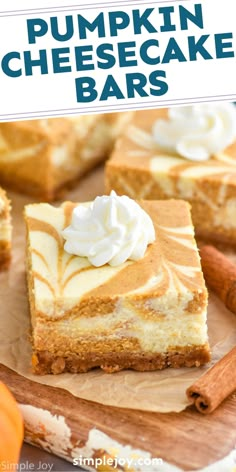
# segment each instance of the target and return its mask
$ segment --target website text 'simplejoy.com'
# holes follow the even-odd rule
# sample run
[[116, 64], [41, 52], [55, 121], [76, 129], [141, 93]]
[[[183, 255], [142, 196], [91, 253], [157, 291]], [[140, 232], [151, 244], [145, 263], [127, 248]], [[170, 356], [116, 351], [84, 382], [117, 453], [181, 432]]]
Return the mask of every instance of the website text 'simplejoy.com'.
[[[154, 466], [156, 471], [160, 469], [156, 468], [163, 465], [163, 460], [160, 458], [139, 458], [141, 457], [136, 458], [108, 457], [107, 456], [99, 457], [86, 458], [82, 456], [73, 459], [73, 465], [82, 467], [87, 467], [89, 466], [95, 468], [96, 471], [99, 466], [98, 470], [102, 470], [101, 468], [102, 466], [107, 467], [112, 467], [113, 469], [117, 469], [120, 467], [126, 470], [133, 470], [134, 467], [144, 471], [153, 470]], [[161, 467], [160, 471], [161, 472]]]

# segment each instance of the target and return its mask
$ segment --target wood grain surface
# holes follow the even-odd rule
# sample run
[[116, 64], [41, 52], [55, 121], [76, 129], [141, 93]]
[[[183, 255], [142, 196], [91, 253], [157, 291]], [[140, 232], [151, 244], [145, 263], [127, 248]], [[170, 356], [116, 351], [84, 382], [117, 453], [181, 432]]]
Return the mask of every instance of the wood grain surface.
[[[73, 441], [82, 443], [86, 442], [90, 430], [95, 427], [104, 432], [111, 438], [124, 445], [128, 444], [134, 447], [151, 453], [153, 457], [159, 457], [181, 468], [186, 471], [197, 470], [224, 457], [235, 447], [236, 439], [236, 395], [230, 396], [212, 415], [204, 416], [190, 407], [181, 413], [162, 414], [145, 412], [109, 407], [76, 398], [64, 390], [45, 386], [29, 381], [3, 366], [0, 366], [0, 379], [7, 384], [19, 403], [27, 404], [47, 410], [57, 415], [63, 415], [73, 434]], [[34, 443], [38, 445], [37, 437]]]

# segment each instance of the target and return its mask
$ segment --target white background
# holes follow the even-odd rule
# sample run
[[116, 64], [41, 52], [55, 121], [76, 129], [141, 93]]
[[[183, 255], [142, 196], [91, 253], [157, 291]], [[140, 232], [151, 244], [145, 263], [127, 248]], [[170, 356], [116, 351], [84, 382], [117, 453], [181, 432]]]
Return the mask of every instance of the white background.
[[[89, 113], [136, 108], [157, 107], [213, 100], [234, 100], [236, 96], [236, 58], [232, 58], [207, 60], [200, 58], [195, 62], [180, 63], [176, 61], [157, 66], [146, 66], [140, 62], [140, 66], [120, 69], [116, 66], [109, 70], [84, 71], [80, 75], [95, 75], [98, 85], [98, 90], [102, 90], [107, 74], [113, 74], [125, 96], [126, 94], [125, 73], [134, 72], [142, 72], [148, 76], [152, 70], [160, 69], [166, 72], [169, 89], [167, 93], [160, 97], [150, 97], [119, 100], [112, 98], [105, 102], [99, 102], [99, 98], [95, 101], [84, 105], [76, 102], [75, 79], [80, 74], [74, 70], [70, 73], [53, 74], [49, 66], [50, 71], [49, 75], [40, 75], [36, 67], [33, 77], [8, 78], [0, 69], [1, 78], [0, 97], [0, 121], [24, 119], [42, 116], [57, 116], [69, 114]], [[11, 51], [22, 51], [31, 49], [37, 58], [39, 49], [45, 49], [49, 50], [53, 47], [74, 47], [81, 44], [75, 30], [74, 38], [65, 43], [55, 41], [49, 33], [45, 36], [39, 39], [35, 45], [28, 45], [26, 18], [39, 17], [47, 21], [51, 16], [58, 16], [63, 21], [65, 14], [81, 14], [91, 21], [100, 11], [106, 12], [119, 9], [128, 12], [137, 7], [142, 11], [150, 7], [157, 9], [166, 1], [151, 3], [142, 0], [132, 1], [119, 0], [113, 1], [95, 0], [91, 1], [73, 0], [38, 0], [33, 2], [29, 0], [8, 0], [7, 7], [5, 2], [1, 2], [0, 11], [0, 61], [5, 54]], [[175, 37], [187, 57], [186, 37], [192, 35], [199, 37], [204, 34], [214, 35], [216, 33], [232, 32], [235, 37], [233, 41], [236, 55], [236, 9], [235, 0], [207, 0], [197, 1], [187, 0], [166, 2], [175, 7], [176, 13], [173, 17], [177, 26], [176, 31], [169, 33], [159, 33], [158, 38], [161, 52], [171, 36]], [[194, 3], [201, 3], [203, 8], [204, 30], [200, 29], [192, 24], [188, 31], [181, 31], [179, 25], [178, 5], [182, 4], [192, 12]], [[86, 44], [96, 44], [107, 42], [130, 41], [135, 40], [137, 44], [155, 37], [147, 32], [140, 35], [133, 35], [132, 23], [130, 27], [120, 33], [117, 39], [108, 37], [97, 39], [96, 32], [92, 33]], [[214, 56], [214, 45], [212, 37], [206, 45], [210, 45], [209, 50]], [[89, 6], [96, 3], [98, 8], [84, 10], [84, 5]], [[156, 28], [161, 19], [157, 13]]]

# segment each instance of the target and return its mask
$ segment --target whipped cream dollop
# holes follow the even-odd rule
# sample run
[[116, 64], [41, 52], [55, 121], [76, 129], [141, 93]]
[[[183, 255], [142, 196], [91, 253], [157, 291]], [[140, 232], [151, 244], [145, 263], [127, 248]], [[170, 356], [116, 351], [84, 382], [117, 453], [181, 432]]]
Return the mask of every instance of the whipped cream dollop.
[[155, 240], [155, 230], [150, 216], [133, 200], [126, 196], [117, 196], [113, 190], [110, 195], [98, 197], [88, 206], [82, 204], [76, 207], [73, 211], [71, 225], [62, 231], [62, 235], [66, 240], [64, 248], [68, 253], [83, 257], [87, 257], [90, 263], [97, 267], [107, 264], [114, 266], [120, 265], [129, 259], [135, 261], [141, 259], [144, 255], [148, 245]]
[[194, 161], [203, 161], [207, 160], [213, 155], [222, 151], [236, 139], [236, 108], [232, 103], [224, 102], [220, 103], [202, 104], [174, 108], [168, 109], [168, 118], [165, 120], [161, 119], [156, 121], [153, 127], [153, 136], [158, 145], [167, 151], [177, 153], [187, 159]]

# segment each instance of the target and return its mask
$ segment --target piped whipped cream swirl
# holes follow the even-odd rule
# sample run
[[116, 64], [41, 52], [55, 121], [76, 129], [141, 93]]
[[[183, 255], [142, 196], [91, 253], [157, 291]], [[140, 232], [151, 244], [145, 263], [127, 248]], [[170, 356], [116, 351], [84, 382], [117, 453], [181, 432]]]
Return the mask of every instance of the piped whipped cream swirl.
[[148, 245], [155, 240], [155, 230], [151, 219], [147, 213], [133, 200], [126, 196], [117, 196], [113, 190], [109, 196], [97, 197], [89, 206], [81, 205], [77, 206], [73, 211], [71, 225], [62, 231], [62, 235], [66, 240], [64, 248], [68, 253], [83, 257], [87, 257], [90, 263], [97, 267], [107, 264], [113, 266], [117, 266], [123, 263], [129, 259], [135, 261], [141, 259], [144, 255]]
[[231, 103], [201, 104], [190, 106], [172, 108], [168, 110], [168, 119], [165, 120], [161, 119], [156, 121], [153, 128], [153, 136], [158, 145], [167, 151], [177, 153], [183, 157], [192, 161], [203, 161], [207, 160], [213, 155], [222, 151], [236, 139], [236, 107]]

